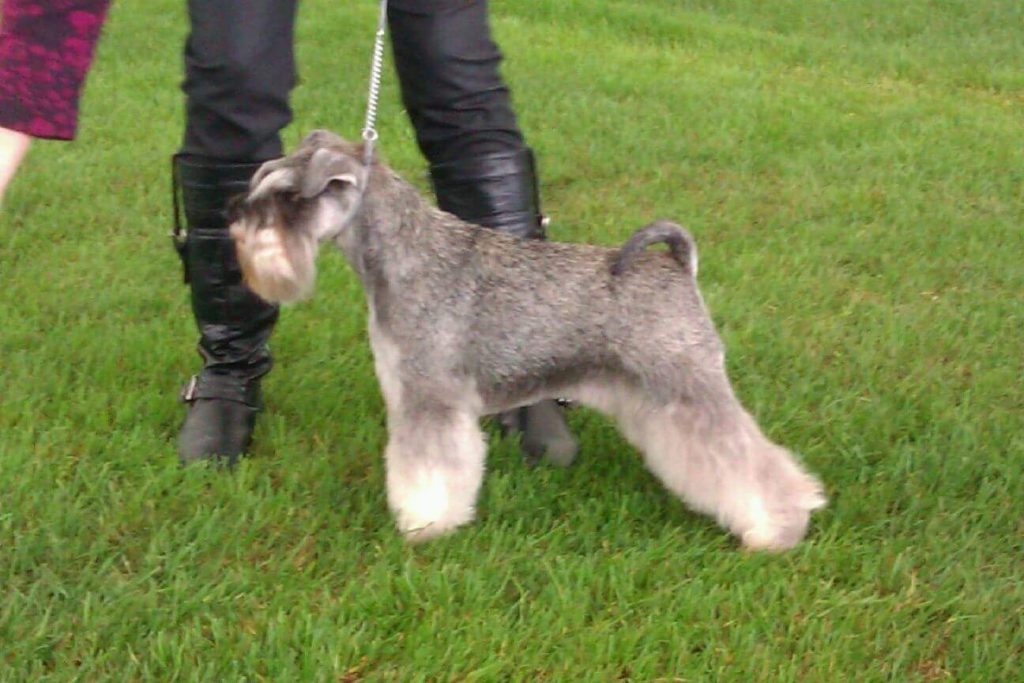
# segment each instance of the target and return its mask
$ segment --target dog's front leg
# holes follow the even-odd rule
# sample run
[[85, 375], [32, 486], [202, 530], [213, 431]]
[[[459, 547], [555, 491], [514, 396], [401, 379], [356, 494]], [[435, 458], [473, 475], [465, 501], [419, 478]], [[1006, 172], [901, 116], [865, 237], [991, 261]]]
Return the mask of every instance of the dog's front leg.
[[389, 440], [385, 452], [388, 501], [400, 531], [412, 542], [425, 541], [451, 531], [473, 520], [477, 497], [483, 477], [486, 446], [476, 415], [469, 412], [436, 406], [389, 411]]
[[447, 405], [432, 392], [419, 391], [407, 383], [402, 370], [404, 354], [401, 349], [377, 323], [375, 312], [371, 306], [369, 330], [377, 377], [388, 409], [388, 426], [389, 438], [385, 453], [388, 503], [396, 518], [397, 526], [409, 541], [416, 542], [432, 539], [471, 521], [474, 517], [476, 500], [482, 480], [486, 450], [485, 440], [479, 425], [479, 415], [471, 411]]

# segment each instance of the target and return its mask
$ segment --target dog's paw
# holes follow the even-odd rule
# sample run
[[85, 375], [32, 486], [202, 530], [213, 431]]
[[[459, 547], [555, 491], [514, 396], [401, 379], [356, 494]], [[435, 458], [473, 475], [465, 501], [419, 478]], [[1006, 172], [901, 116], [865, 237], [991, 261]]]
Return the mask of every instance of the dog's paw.
[[419, 480], [418, 485], [396, 492], [402, 494], [392, 499], [392, 508], [394, 512], [398, 529], [409, 543], [421, 543], [452, 532], [459, 527], [472, 521], [475, 511], [471, 505], [459, 504], [452, 497], [442, 478]]
[[782, 552], [794, 547], [805, 537], [809, 521], [809, 513], [804, 512], [801, 519], [792, 520], [789, 524], [778, 526], [760, 526], [745, 532], [740, 536], [743, 548], [750, 551]]
[[828, 503], [819, 482], [811, 477], [806, 477], [801, 483], [800, 491], [794, 493], [791, 503], [758, 520], [754, 526], [740, 534], [743, 547], [748, 550], [759, 551], [779, 552], [791, 549], [803, 540], [807, 532], [811, 512], [822, 508]]

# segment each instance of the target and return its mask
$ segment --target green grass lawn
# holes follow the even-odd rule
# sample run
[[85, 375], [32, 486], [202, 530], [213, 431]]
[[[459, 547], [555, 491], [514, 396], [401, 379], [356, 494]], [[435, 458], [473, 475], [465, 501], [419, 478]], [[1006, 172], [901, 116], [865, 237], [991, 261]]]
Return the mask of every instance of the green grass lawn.
[[[84, 101], [79, 142], [36, 145], [0, 216], [0, 681], [82, 680], [283, 681], [1024, 681], [1024, 263], [1024, 5], [1018, 0], [493, 0], [494, 23], [523, 127], [541, 162], [542, 191], [555, 239], [615, 245], [651, 218], [666, 217], [688, 226], [701, 246], [701, 287], [726, 343], [735, 388], [771, 437], [793, 449], [826, 483], [832, 504], [815, 518], [808, 541], [784, 556], [745, 555], [730, 537], [665, 493], [605, 419], [581, 409], [569, 418], [583, 445], [579, 464], [566, 471], [524, 468], [511, 444], [494, 439], [477, 522], [449, 538], [411, 549], [398, 537], [385, 505], [383, 409], [365, 337], [365, 307], [357, 282], [338, 254], [323, 256], [318, 298], [283, 312], [255, 453], [233, 474], [178, 468], [173, 440], [183, 412], [175, 393], [197, 365], [187, 295], [170, 242], [169, 167], [182, 127], [179, 50], [186, 24], [180, 0], [126, 0], [116, 3]], [[315, 126], [355, 136], [361, 123], [375, 2], [304, 1], [299, 30], [302, 84], [295, 92], [296, 123], [285, 133], [289, 147]], [[399, 172], [425, 187], [423, 164], [400, 106], [389, 57], [380, 124], [382, 152]]]

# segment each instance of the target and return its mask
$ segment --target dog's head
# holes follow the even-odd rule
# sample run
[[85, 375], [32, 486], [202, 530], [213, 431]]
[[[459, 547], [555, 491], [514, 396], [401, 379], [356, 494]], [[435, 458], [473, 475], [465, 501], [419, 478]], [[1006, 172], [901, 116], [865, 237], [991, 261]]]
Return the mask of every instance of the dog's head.
[[362, 162], [362, 148], [326, 131], [315, 131], [306, 137], [293, 154], [264, 163], [253, 176], [248, 193], [233, 202], [230, 213], [231, 231], [246, 284], [261, 297], [270, 302], [291, 302], [307, 297], [312, 293], [316, 273], [315, 260], [320, 243], [336, 239], [351, 226], [358, 213], [368, 173]]

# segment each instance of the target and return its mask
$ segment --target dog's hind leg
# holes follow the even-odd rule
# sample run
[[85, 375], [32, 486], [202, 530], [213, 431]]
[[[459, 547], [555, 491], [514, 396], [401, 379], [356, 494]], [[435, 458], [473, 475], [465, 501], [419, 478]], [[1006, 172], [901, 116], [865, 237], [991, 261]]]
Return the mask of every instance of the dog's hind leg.
[[708, 394], [691, 400], [658, 404], [638, 389], [628, 388], [605, 394], [595, 407], [607, 411], [617, 419], [624, 434], [643, 454], [646, 465], [669, 489], [695, 510], [710, 515], [740, 538], [749, 549], [780, 550], [792, 547], [802, 539], [806, 531], [811, 511], [826, 505], [821, 485], [813, 476], [806, 473], [791, 454], [765, 437], [726, 385], [712, 398]]
[[699, 403], [675, 403], [648, 411], [643, 420], [645, 428], [640, 439], [647, 465], [667, 487], [696, 509], [711, 515], [738, 536], [749, 549], [782, 550], [795, 546], [805, 535], [811, 511], [825, 505], [821, 484], [804, 471], [789, 452], [766, 438], [750, 415], [737, 403], [731, 406], [710, 406]]
[[478, 416], [469, 412], [432, 406], [416, 411], [400, 411], [389, 415], [389, 441], [385, 451], [388, 503], [396, 518], [398, 528], [410, 541], [419, 542], [439, 536], [471, 521], [475, 512], [475, 504], [483, 476], [486, 447], [478, 422]]

